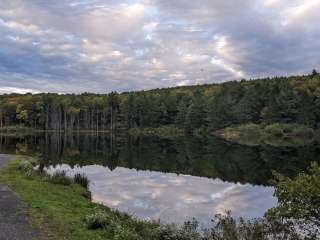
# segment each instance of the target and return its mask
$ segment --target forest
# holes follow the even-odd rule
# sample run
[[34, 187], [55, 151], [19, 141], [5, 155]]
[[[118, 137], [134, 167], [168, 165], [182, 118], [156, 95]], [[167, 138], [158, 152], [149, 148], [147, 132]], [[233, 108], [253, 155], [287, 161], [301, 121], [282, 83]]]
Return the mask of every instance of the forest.
[[311, 74], [299, 76], [281, 77], [226, 82], [221, 84], [212, 84], [161, 89], [157, 89], [146, 91], [100, 94], [84, 93], [79, 95], [73, 94], [56, 94], [52, 93], [34, 94], [5, 94], [0, 96], [0, 125], [1, 129], [12, 127], [23, 127], [41, 130], [70, 131], [88, 130], [93, 131], [124, 131], [135, 128], [156, 128], [167, 126], [183, 129], [186, 133], [191, 133], [196, 129], [216, 130], [227, 127], [250, 123], [259, 124], [286, 123], [294, 123], [304, 125], [315, 129], [319, 127], [320, 119], [320, 74], [314, 69]]

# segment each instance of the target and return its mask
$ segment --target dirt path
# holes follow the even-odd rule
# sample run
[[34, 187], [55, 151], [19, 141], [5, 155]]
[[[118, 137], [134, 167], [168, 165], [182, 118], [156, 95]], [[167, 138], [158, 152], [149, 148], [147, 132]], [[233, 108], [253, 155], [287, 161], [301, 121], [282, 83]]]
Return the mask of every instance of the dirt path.
[[[31, 240], [38, 239], [39, 233], [37, 230], [31, 227], [27, 219], [26, 211], [27, 207], [25, 203], [14, 193], [6, 186], [0, 183], [0, 240]], [[0, 171], [5, 165], [12, 157], [5, 155], [0, 154]]]

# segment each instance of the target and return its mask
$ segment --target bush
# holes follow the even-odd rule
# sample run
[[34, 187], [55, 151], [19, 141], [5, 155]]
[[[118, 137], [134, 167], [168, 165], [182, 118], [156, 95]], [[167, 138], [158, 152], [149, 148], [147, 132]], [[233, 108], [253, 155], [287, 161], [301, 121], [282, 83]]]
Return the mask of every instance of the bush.
[[203, 239], [200, 234], [198, 230], [198, 222], [194, 219], [190, 221], [185, 222], [183, 226], [179, 228], [175, 225], [161, 225], [157, 228], [155, 229], [153, 234], [152, 235], [151, 239], [156, 240], [201, 240]]
[[90, 188], [89, 187], [90, 180], [89, 182], [89, 180], [85, 175], [80, 173], [76, 173], [74, 176], [73, 180], [74, 182], [75, 183], [80, 185], [86, 189]]
[[152, 239], [157, 240], [174, 240], [179, 239], [178, 236], [178, 231], [175, 225], [163, 225], [157, 228], [156, 228], [152, 235]]
[[27, 160], [24, 160], [20, 162], [18, 168], [21, 171], [27, 176], [25, 177], [29, 177], [29, 178], [33, 176], [34, 172], [34, 167], [31, 162]]
[[116, 228], [113, 239], [116, 240], [142, 240], [144, 239], [135, 232], [134, 231], [120, 225], [119, 224]]
[[66, 175], [66, 171], [57, 171], [51, 175], [47, 175], [46, 180], [51, 183], [56, 184], [67, 185], [71, 185], [72, 183], [72, 179]]
[[279, 137], [283, 136], [284, 134], [283, 129], [281, 125], [281, 124], [276, 123], [278, 124], [275, 124], [269, 125], [265, 127], [265, 132], [270, 135], [272, 136]]
[[275, 195], [278, 199], [278, 206], [268, 211], [268, 217], [275, 219], [282, 219], [286, 222], [291, 224], [296, 227], [299, 227], [301, 232], [308, 236], [311, 239], [318, 239], [314, 236], [320, 236], [320, 167], [318, 164], [314, 163], [308, 173], [300, 173], [295, 179], [286, 178], [279, 174], [275, 174], [277, 179], [275, 190]]
[[86, 216], [84, 219], [85, 224], [88, 229], [100, 229], [105, 228], [112, 223], [112, 219], [108, 213], [103, 211], [100, 211], [93, 213]]
[[33, 170], [33, 166], [31, 162], [27, 160], [23, 160], [20, 162], [19, 163], [18, 169], [23, 172], [27, 172], [28, 171]]

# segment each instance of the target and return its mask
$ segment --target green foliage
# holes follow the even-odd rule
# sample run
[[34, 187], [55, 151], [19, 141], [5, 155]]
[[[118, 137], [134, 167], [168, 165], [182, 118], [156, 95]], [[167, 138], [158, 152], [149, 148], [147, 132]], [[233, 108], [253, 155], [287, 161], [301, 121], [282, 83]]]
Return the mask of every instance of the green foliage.
[[179, 102], [178, 108], [178, 112], [175, 120], [175, 124], [183, 129], [187, 128], [186, 127], [186, 117], [188, 109], [188, 105], [186, 101], [183, 100]]
[[33, 166], [31, 162], [27, 160], [21, 160], [19, 163], [18, 169], [23, 172], [25, 172], [33, 170]]
[[143, 238], [137, 234], [134, 230], [129, 229], [125, 227], [117, 226], [119, 227], [116, 227], [113, 239], [116, 240], [143, 240]]
[[265, 132], [270, 135], [273, 136], [278, 137], [282, 137], [284, 135], [284, 131], [282, 130], [285, 130], [281, 127], [284, 126], [278, 123], [274, 124], [272, 124], [267, 126], [266, 128], [265, 126]]
[[49, 182], [54, 184], [67, 185], [71, 185], [72, 183], [72, 179], [68, 176], [67, 176], [65, 171], [57, 171], [52, 174], [53, 175], [47, 174], [46, 179]]
[[178, 227], [175, 225], [162, 225], [156, 228], [152, 235], [151, 239], [158, 240], [192, 240], [190, 239], [200, 240], [204, 239], [199, 232], [199, 225], [197, 221], [196, 220], [192, 220], [192, 221], [185, 222], [182, 226], [183, 227]]
[[84, 222], [85, 224], [88, 229], [103, 229], [111, 225], [112, 220], [110, 216], [111, 215], [104, 211], [100, 211], [89, 214], [86, 217], [85, 215]]
[[276, 178], [276, 186], [275, 195], [278, 199], [278, 206], [270, 210], [268, 214], [270, 218], [282, 219], [282, 220], [300, 228], [302, 232], [311, 239], [316, 239], [320, 234], [320, 166], [317, 164], [313, 164], [309, 172], [307, 173], [301, 173], [293, 179], [287, 178], [279, 174], [275, 174]]
[[28, 177], [32, 177], [32, 176], [34, 172], [34, 167], [31, 161], [27, 160], [23, 160], [19, 162], [19, 164], [18, 169], [22, 172]]
[[260, 219], [245, 220], [241, 218], [238, 220], [234, 219], [228, 211], [225, 215], [216, 215], [213, 221], [215, 226], [211, 229], [205, 231], [205, 239], [222, 240], [267, 240], [271, 239], [276, 240], [296, 240], [300, 239], [297, 233], [294, 228], [290, 225], [284, 222], [280, 222], [276, 219], [258, 218]]
[[79, 95], [38, 94], [34, 95], [30, 94], [21, 95], [17, 94], [0, 95], [0, 129], [6, 129], [11, 126], [18, 126], [41, 130], [72, 131], [88, 130], [93, 131], [125, 131], [132, 128], [156, 128], [174, 125], [191, 133], [198, 128], [207, 128], [211, 130], [216, 130], [235, 125], [252, 123], [256, 124], [295, 123], [313, 128], [319, 127], [320, 117], [320, 76], [315, 70], [311, 75], [303, 76], [279, 77], [237, 82], [235, 81], [225, 83], [199, 86], [181, 87], [119, 94], [115, 92], [100, 95], [87, 93]]

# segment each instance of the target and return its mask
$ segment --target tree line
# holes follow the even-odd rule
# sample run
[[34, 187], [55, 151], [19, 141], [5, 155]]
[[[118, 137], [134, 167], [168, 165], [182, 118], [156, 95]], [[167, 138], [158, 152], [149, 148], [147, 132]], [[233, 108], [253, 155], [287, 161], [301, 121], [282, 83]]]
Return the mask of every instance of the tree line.
[[62, 95], [50, 93], [36, 94], [5, 94], [0, 96], [0, 127], [21, 126], [44, 130], [70, 131], [79, 130], [106, 131], [121, 131], [133, 128], [156, 128], [164, 126], [172, 126], [183, 129], [187, 132], [191, 132], [195, 129], [219, 129], [230, 126], [249, 123], [263, 124], [282, 123], [298, 123], [318, 129], [320, 121], [320, 74], [314, 70], [312, 74], [300, 76], [279, 77], [250, 80], [233, 81], [220, 84], [213, 84], [162, 89], [158, 89], [147, 91], [101, 94], [84, 93], [79, 95], [71, 94]]

